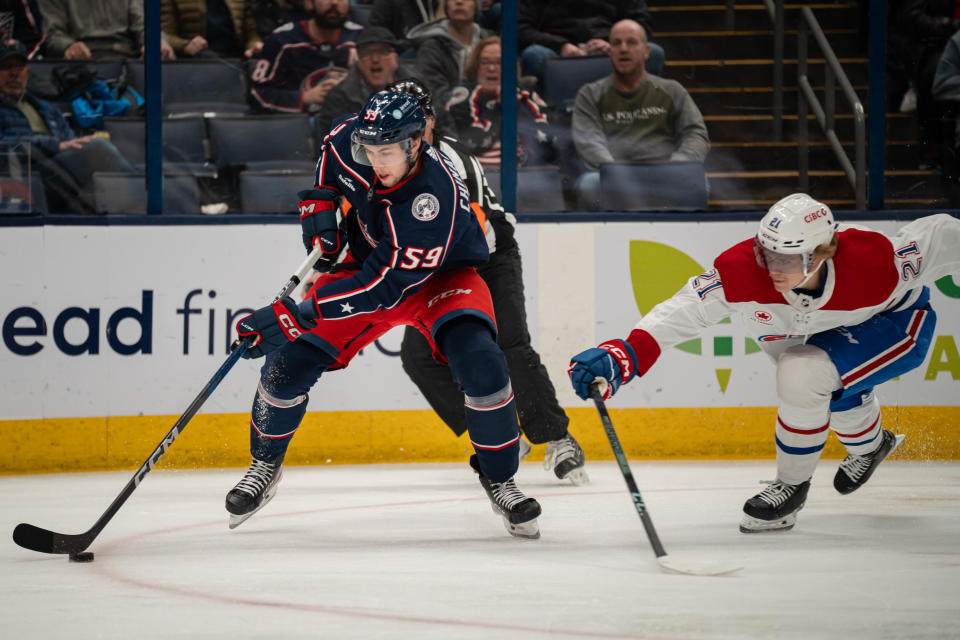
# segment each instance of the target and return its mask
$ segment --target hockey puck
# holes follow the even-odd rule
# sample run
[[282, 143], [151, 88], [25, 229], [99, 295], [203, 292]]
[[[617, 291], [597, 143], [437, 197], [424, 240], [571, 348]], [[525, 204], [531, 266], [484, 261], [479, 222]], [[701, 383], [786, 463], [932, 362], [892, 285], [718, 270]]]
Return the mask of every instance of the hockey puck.
[[80, 563], [92, 562], [94, 559], [94, 553], [92, 552], [85, 551], [83, 552], [73, 553], [69, 554], [69, 560], [72, 562], [82, 562]]

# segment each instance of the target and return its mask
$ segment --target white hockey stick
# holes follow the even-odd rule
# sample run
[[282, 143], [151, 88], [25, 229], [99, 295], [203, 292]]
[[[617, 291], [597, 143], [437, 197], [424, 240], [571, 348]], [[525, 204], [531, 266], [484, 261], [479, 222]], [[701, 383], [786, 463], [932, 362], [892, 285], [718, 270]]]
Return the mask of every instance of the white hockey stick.
[[602, 389], [606, 381], [599, 379], [591, 384], [590, 392], [599, 414], [605, 431], [620, 469], [633, 500], [634, 505], [641, 520], [660, 567], [664, 572], [687, 575], [708, 576], [717, 576], [728, 575], [738, 571], [743, 567], [735, 566], [722, 566], [713, 564], [693, 565], [668, 556], [659, 538], [633, 476], [627, 460], [603, 400]]

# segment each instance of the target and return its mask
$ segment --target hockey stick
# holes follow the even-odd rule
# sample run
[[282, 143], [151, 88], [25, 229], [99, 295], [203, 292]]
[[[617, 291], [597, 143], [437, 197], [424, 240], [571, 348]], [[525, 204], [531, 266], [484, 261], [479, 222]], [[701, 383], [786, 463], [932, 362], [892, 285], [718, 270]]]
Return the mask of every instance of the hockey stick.
[[[233, 342], [229, 356], [129, 481], [121, 492], [89, 530], [80, 534], [65, 534], [55, 532], [25, 523], [18, 524], [12, 533], [14, 542], [24, 548], [44, 553], [63, 554], [73, 554], [82, 552], [89, 546], [119, 510], [147, 474], [151, 471], [181, 433], [189, 422], [250, 345], [250, 338]], [[322, 248], [318, 244], [284, 286], [273, 302], [291, 294], [321, 256]]]
[[601, 389], [606, 382], [601, 379], [590, 384], [590, 394], [595, 404], [608, 439], [636, 509], [661, 569], [668, 573], [707, 576], [716, 576], [729, 574], [739, 571], [742, 567], [721, 567], [689, 565], [668, 556], [660, 540], [646, 506], [639, 491], [604, 402]]

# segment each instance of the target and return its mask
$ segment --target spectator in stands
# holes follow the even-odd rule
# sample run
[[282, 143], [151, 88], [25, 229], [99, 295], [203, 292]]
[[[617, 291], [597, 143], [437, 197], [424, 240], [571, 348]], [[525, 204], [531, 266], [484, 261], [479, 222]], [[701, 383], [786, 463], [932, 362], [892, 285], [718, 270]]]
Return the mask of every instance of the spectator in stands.
[[[46, 53], [50, 57], [60, 57], [68, 59], [88, 59], [113, 57], [134, 58], [141, 56], [144, 49], [144, 21], [142, 0], [38, 0], [47, 31]], [[171, 59], [175, 57], [172, 47], [164, 39], [161, 43], [161, 54], [163, 59]]]
[[936, 105], [941, 117], [940, 154], [941, 175], [948, 188], [947, 196], [954, 207], [960, 199], [960, 147], [960, 30], [949, 40], [939, 61], [933, 83], [932, 92]]
[[312, 18], [312, 0], [251, 0], [250, 7], [261, 40], [268, 36], [276, 29], [284, 24]]
[[368, 26], [379, 26], [390, 30], [398, 41], [406, 38], [409, 31], [418, 25], [433, 22], [443, 17], [442, 0], [374, 0]]
[[0, 0], [0, 41], [8, 45], [22, 44], [30, 60], [38, 55], [45, 40], [41, 15], [35, 0]]
[[317, 129], [324, 136], [328, 130], [332, 121], [344, 115], [359, 112], [372, 94], [382, 90], [388, 85], [397, 80], [413, 78], [417, 77], [414, 66], [400, 63], [399, 54], [400, 41], [396, 40], [390, 31], [381, 27], [366, 27], [360, 34], [355, 42], [358, 60], [345, 79], [328, 93], [321, 108], [316, 117]]
[[266, 112], [314, 112], [320, 109], [327, 94], [346, 76], [348, 68], [356, 61], [355, 40], [363, 28], [348, 20], [350, 0], [313, 0], [313, 13], [311, 18], [281, 26], [264, 40], [263, 48], [256, 57], [250, 74], [251, 96], [254, 108]]
[[465, 83], [465, 65], [468, 52], [479, 40], [492, 34], [475, 23], [477, 5], [475, 0], [444, 0], [443, 8], [447, 17], [423, 24], [411, 29], [407, 35], [417, 49], [416, 65], [428, 83], [432, 93], [440, 103], [446, 102], [452, 88]]
[[162, 29], [178, 57], [218, 57], [235, 58], [243, 56], [250, 57], [262, 47], [250, 5], [246, 0], [162, 0], [161, 13]]
[[[651, 33], [651, 17], [645, 0], [526, 0], [519, 3], [518, 30], [522, 74], [541, 78], [544, 59], [557, 56], [567, 57], [608, 54], [610, 46], [608, 39], [612, 25], [622, 19], [632, 19], [645, 27], [647, 35]], [[651, 44], [650, 64], [652, 69], [659, 71], [663, 67], [665, 55], [663, 49], [655, 44]]]
[[[483, 166], [499, 167], [501, 154], [501, 117], [502, 107], [501, 84], [501, 42], [499, 36], [488, 36], [477, 43], [471, 50], [464, 67], [468, 85], [455, 88], [446, 105], [456, 129], [455, 135], [467, 151], [476, 157]], [[546, 106], [534, 91], [517, 88], [518, 163], [522, 166], [537, 165], [555, 161], [556, 152], [546, 115]]]
[[476, 20], [479, 25], [495, 33], [501, 32], [502, 10], [502, 2], [495, 0], [478, 0], [478, 12]]
[[905, 0], [902, 18], [904, 27], [911, 36], [915, 53], [914, 86], [917, 96], [917, 115], [920, 127], [919, 136], [921, 145], [922, 161], [925, 165], [936, 165], [938, 156], [939, 118], [934, 103], [932, 92], [933, 81], [938, 63], [950, 37], [957, 32], [960, 22], [955, 16], [956, 4], [953, 0]]
[[573, 137], [577, 152], [591, 170], [580, 177], [577, 188], [581, 195], [581, 206], [596, 208], [599, 197], [599, 164], [613, 162], [637, 162], [654, 163], [688, 161], [703, 162], [710, 148], [710, 143], [703, 117], [687, 91], [678, 82], [646, 73], [645, 64], [650, 50], [644, 26], [628, 18], [617, 23], [611, 28], [609, 52], [613, 70], [611, 75], [583, 86], [576, 96], [573, 117]]
[[0, 44], [0, 142], [9, 143], [29, 144], [31, 161], [42, 177], [47, 191], [51, 209], [69, 212], [91, 212], [95, 210], [90, 188], [94, 171], [105, 171], [135, 173], [135, 169], [124, 159], [114, 145], [102, 138], [89, 136], [77, 137], [60, 111], [52, 105], [31, 95], [26, 89], [29, 70], [26, 50], [19, 43], [11, 47]]

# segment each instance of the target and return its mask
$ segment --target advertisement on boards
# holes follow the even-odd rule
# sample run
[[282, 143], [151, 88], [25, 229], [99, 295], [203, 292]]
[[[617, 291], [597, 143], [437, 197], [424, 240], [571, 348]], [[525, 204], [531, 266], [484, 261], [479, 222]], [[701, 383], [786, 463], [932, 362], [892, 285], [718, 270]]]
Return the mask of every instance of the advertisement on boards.
[[[268, 302], [304, 257], [296, 225], [9, 227], [0, 238], [0, 262], [4, 275], [0, 300], [0, 382], [3, 399], [0, 420], [179, 414], [225, 359], [238, 317]], [[584, 406], [569, 390], [565, 367], [571, 355], [606, 338], [626, 336], [639, 318], [694, 276], [708, 270], [716, 254], [755, 232], [755, 222], [632, 222], [583, 225], [521, 224], [517, 234], [523, 256], [530, 331], [565, 406]], [[734, 317], [703, 332], [700, 337], [667, 350], [648, 375], [620, 390], [616, 407], [739, 407], [775, 405], [773, 366]], [[398, 353], [402, 332], [396, 329], [365, 350], [346, 370], [325, 375], [311, 395], [311, 411], [373, 411], [429, 408], [401, 368]], [[960, 287], [957, 278], [938, 282], [930, 297], [940, 319], [929, 355], [922, 367], [881, 387], [882, 404], [954, 406], [960, 391]], [[208, 413], [248, 412], [258, 378], [259, 362], [241, 360], [201, 410]], [[892, 234], [902, 223], [884, 221], [865, 224]]]

